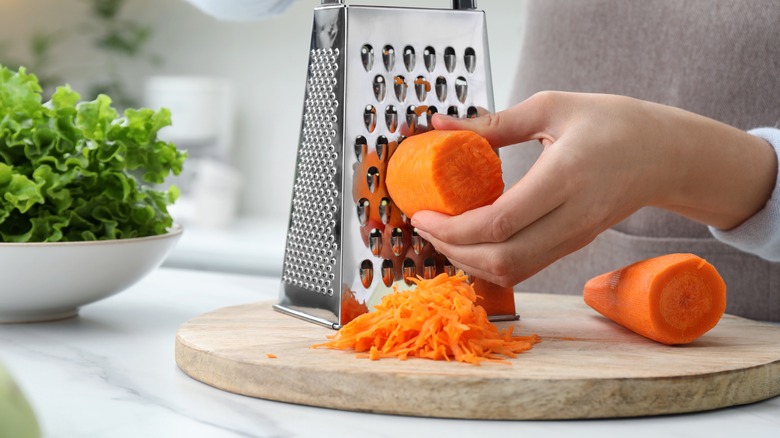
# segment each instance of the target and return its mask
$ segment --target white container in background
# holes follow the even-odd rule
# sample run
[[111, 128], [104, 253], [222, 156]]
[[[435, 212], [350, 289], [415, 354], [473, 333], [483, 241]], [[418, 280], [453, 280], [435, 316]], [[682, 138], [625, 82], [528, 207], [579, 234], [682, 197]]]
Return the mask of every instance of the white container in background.
[[171, 111], [172, 125], [161, 130], [159, 134], [161, 139], [172, 142], [189, 154], [181, 175], [170, 180], [181, 189], [181, 197], [171, 209], [171, 214], [177, 222], [213, 228], [228, 226], [237, 217], [241, 178], [237, 169], [231, 165], [234, 134], [234, 101], [232, 87], [227, 80], [219, 78], [191, 76], [155, 76], [147, 79], [145, 89], [145, 106], [155, 109], [165, 107]]
[[154, 109], [165, 107], [171, 111], [172, 125], [161, 130], [160, 138], [176, 143], [178, 147], [188, 150], [198, 156], [209, 156], [224, 160], [229, 159], [234, 140], [234, 103], [232, 87], [229, 81], [221, 78], [190, 76], [155, 76], [147, 79], [145, 87], [145, 105]]
[[193, 205], [194, 221], [195, 225], [211, 228], [223, 228], [231, 225], [236, 218], [238, 210], [238, 203], [241, 185], [241, 177], [239, 173], [234, 167], [212, 159], [202, 159], [197, 162], [196, 177], [191, 193], [191, 197]]

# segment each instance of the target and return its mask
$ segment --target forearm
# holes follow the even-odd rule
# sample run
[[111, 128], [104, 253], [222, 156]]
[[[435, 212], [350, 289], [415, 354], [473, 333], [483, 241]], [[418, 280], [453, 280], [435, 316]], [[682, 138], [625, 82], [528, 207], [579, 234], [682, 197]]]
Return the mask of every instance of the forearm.
[[664, 136], [665, 147], [670, 150], [667, 174], [672, 183], [669, 190], [658, 199], [657, 205], [718, 229], [727, 230], [737, 226], [760, 210], [771, 196], [777, 176], [777, 156], [773, 148], [764, 140], [728, 125], [675, 108], [664, 107], [657, 119]]
[[[777, 176], [777, 155], [766, 141], [722, 123], [675, 108], [622, 96], [557, 92], [542, 92], [507, 110], [471, 119], [458, 119], [439, 116], [432, 120], [436, 129], [470, 129], [485, 137], [494, 147], [519, 143], [534, 139], [542, 142], [544, 150], [531, 169], [493, 204], [455, 216], [423, 211], [412, 216], [412, 223], [420, 234], [455, 265], [476, 276], [501, 285], [511, 285], [529, 277], [556, 260], [587, 245], [599, 234], [644, 206], [662, 207], [719, 229], [729, 229], [744, 224], [728, 234], [749, 234], [752, 240], [740, 237], [749, 251], [769, 259], [780, 258], [780, 233], [758, 221], [770, 209], [775, 224], [780, 222], [780, 206], [771, 198]], [[755, 229], [769, 229], [778, 236], [768, 244], [777, 250], [762, 252], [754, 242], [763, 241], [766, 234], [739, 232], [756, 222]]]
[[[780, 261], [780, 183], [776, 181], [772, 194], [764, 207], [737, 227], [727, 230], [718, 229], [714, 227], [709, 227], [713, 236], [723, 242], [747, 252], [757, 255], [767, 260]], [[776, 156], [780, 156], [780, 130], [773, 128], [761, 128], [750, 130], [749, 134], [762, 138], [774, 147]]]

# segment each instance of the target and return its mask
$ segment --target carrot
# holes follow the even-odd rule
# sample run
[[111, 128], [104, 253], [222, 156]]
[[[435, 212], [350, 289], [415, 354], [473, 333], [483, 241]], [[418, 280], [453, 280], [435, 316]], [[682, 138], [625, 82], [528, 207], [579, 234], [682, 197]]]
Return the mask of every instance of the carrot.
[[426, 92], [430, 92], [431, 88], [431, 84], [428, 81], [421, 77], [418, 78], [414, 80], [414, 85], [424, 85], [425, 89]]
[[690, 343], [714, 327], [724, 313], [726, 304], [726, 285], [716, 269], [703, 259], [693, 254], [669, 254], [634, 263], [621, 269], [600, 275], [588, 281], [584, 287], [584, 301], [591, 307], [609, 319], [641, 335], [661, 343], [670, 345]]
[[278, 358], [279, 357], [272, 353], [267, 353], [266, 356], [267, 358], [274, 359]]
[[395, 203], [408, 218], [421, 210], [432, 210], [451, 215], [456, 215], [475, 208], [490, 204], [502, 194], [504, 186], [502, 178], [501, 163], [499, 157], [484, 138], [471, 131], [445, 131], [434, 130], [408, 137], [400, 144], [388, 163], [386, 183], [389, 194]]
[[403, 360], [413, 357], [448, 361], [452, 360], [479, 365], [482, 361], [505, 362], [504, 357], [514, 358], [519, 353], [530, 349], [541, 339], [536, 335], [522, 337], [513, 335], [513, 325], [500, 332], [488, 319], [486, 311], [476, 303], [478, 296], [463, 273], [452, 276], [441, 274], [428, 280], [418, 277], [413, 279], [416, 286], [413, 290], [398, 291], [384, 296], [373, 312], [360, 315], [344, 326], [325, 343], [313, 345], [312, 348], [325, 348], [357, 351], [362, 357], [374, 360], [393, 357]]
[[345, 287], [342, 293], [341, 312], [341, 317], [342, 321], [347, 322], [364, 313], [368, 312], [368, 308], [366, 304], [357, 300], [355, 292]]
[[417, 106], [414, 110], [414, 112], [418, 117], [420, 116], [427, 111], [429, 107], [426, 105], [419, 105], [421, 106]]

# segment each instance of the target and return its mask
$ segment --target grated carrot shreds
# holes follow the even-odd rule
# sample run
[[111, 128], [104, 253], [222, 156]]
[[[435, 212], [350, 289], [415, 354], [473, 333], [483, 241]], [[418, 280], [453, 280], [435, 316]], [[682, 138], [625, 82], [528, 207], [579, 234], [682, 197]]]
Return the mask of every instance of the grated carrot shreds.
[[373, 312], [362, 314], [345, 325], [325, 343], [313, 345], [312, 348], [325, 348], [357, 351], [358, 356], [375, 360], [392, 357], [404, 360], [411, 357], [464, 362], [478, 365], [484, 361], [509, 363], [504, 358], [514, 358], [517, 354], [532, 348], [540, 339], [537, 335], [525, 336], [513, 336], [513, 325], [500, 332], [489, 320], [483, 307], [476, 304], [478, 297], [474, 289], [467, 281], [467, 276], [460, 272], [454, 276], [441, 274], [432, 279], [413, 278], [417, 286], [413, 290], [399, 291], [384, 296]]

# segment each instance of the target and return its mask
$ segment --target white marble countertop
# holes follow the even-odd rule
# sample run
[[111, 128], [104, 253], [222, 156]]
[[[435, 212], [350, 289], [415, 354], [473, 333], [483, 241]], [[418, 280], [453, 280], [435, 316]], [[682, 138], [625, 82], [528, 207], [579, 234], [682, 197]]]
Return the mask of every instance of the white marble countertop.
[[635, 438], [682, 437], [780, 437], [780, 397], [754, 404], [701, 413], [645, 418], [577, 421], [474, 421], [404, 417], [340, 411], [261, 400], [223, 392], [192, 379], [178, 369], [174, 359], [174, 339], [177, 328], [191, 318], [220, 307], [276, 298], [278, 279], [271, 277], [251, 277], [162, 268], [156, 271], [136, 285], [123, 293], [83, 308], [80, 317], [57, 322], [0, 326], [0, 357], [14, 376], [36, 411], [46, 437], [350, 437], [482, 437], [491, 436], [600, 437], [614, 436]]

